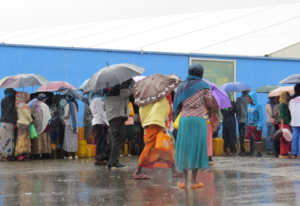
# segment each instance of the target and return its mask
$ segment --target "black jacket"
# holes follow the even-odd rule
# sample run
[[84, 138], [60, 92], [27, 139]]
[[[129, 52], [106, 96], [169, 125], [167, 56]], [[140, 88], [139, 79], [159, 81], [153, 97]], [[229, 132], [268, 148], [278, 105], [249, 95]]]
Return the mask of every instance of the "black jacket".
[[221, 109], [221, 112], [223, 116], [223, 123], [222, 123], [224, 128], [229, 128], [236, 125], [236, 121], [235, 114], [238, 113], [238, 108], [236, 103], [234, 102], [230, 102], [232, 103], [232, 107], [227, 110], [223, 109]]

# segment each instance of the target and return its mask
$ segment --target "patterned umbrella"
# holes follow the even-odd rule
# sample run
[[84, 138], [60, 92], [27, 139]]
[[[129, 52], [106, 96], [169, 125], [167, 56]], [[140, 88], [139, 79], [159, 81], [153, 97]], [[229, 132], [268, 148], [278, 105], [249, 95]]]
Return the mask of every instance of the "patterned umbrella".
[[135, 103], [139, 106], [143, 106], [153, 102], [156, 102], [162, 99], [172, 92], [175, 88], [177, 88], [181, 81], [177, 79], [170, 76], [159, 74], [155, 74], [138, 81], [133, 87], [135, 99]]

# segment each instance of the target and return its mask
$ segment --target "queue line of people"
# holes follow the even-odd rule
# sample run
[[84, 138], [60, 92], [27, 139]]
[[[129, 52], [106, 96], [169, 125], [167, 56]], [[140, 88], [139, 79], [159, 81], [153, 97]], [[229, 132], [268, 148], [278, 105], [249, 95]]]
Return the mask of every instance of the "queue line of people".
[[[150, 177], [141, 172], [143, 167], [152, 169], [156, 165], [166, 168], [172, 168], [173, 177], [184, 177], [177, 185], [181, 188], [187, 188], [188, 171], [192, 170], [192, 183], [191, 188], [198, 188], [204, 185], [196, 180], [198, 169], [206, 169], [212, 163], [212, 133], [217, 131], [219, 108], [211, 92], [209, 84], [202, 80], [205, 69], [199, 64], [194, 64], [189, 67], [187, 79], [180, 84], [173, 100], [170, 94], [162, 99], [140, 107], [139, 112], [141, 124], [145, 132], [144, 137], [145, 148], [140, 156], [137, 168], [133, 175], [133, 179], [149, 179]], [[2, 113], [0, 129], [0, 140], [2, 151], [2, 156], [1, 160], [5, 161], [16, 156], [19, 161], [27, 161], [31, 153], [41, 155], [50, 151], [49, 147], [51, 140], [50, 131], [58, 131], [49, 126], [49, 121], [60, 115], [57, 108], [50, 112], [50, 108], [44, 103], [47, 98], [44, 94], [39, 94], [37, 98], [28, 104], [29, 94], [25, 92], [16, 92], [12, 89], [5, 89], [5, 97], [1, 104]], [[105, 165], [109, 169], [123, 169], [128, 167], [120, 163], [120, 151], [124, 145], [125, 137], [129, 139], [132, 135], [132, 125], [134, 114], [132, 106], [129, 102], [129, 98], [133, 93], [134, 81], [129, 80], [121, 84], [91, 95], [90, 109], [92, 116], [92, 125], [96, 132], [97, 148], [95, 165]], [[232, 107], [220, 110], [223, 116], [223, 133], [225, 154], [236, 154], [236, 125], [235, 114], [237, 116], [240, 139], [240, 156], [253, 156], [253, 135], [258, 151], [256, 157], [261, 157], [261, 144], [263, 121], [262, 105], [257, 102], [257, 92], [243, 92], [242, 97], [238, 98], [236, 102], [232, 101]], [[288, 92], [281, 93], [278, 103], [278, 97], [270, 99], [266, 109], [268, 117], [267, 121], [268, 135], [267, 140], [268, 154], [276, 154], [282, 158], [288, 157], [295, 158], [299, 157], [300, 152], [299, 135], [299, 116], [300, 94], [299, 84], [295, 86], [295, 94], [291, 102]], [[78, 105], [72, 96], [66, 95], [66, 103], [63, 108], [64, 132], [63, 149], [67, 152], [66, 159], [78, 158], [76, 154], [78, 147], [78, 121], [77, 117]], [[168, 135], [173, 112], [176, 116], [180, 114], [179, 126], [176, 139], [176, 147], [172, 144], [168, 152], [155, 149], [156, 138], [162, 132]], [[270, 139], [278, 129], [285, 128], [291, 131], [293, 126], [293, 139], [292, 144], [281, 137], [279, 141], [274, 142]], [[34, 124], [40, 137], [30, 142], [29, 124]], [[15, 140], [12, 130], [17, 127], [17, 137]], [[292, 149], [292, 156], [287, 155]], [[10, 106], [13, 101], [15, 106]]]

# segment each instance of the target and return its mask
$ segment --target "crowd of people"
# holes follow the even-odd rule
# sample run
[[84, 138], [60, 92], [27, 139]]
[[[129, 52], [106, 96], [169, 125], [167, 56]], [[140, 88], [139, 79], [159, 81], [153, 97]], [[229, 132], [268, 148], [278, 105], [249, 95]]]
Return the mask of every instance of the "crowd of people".
[[[242, 96], [231, 102], [232, 107], [220, 109], [216, 100], [211, 92], [210, 85], [203, 80], [204, 68], [199, 64], [193, 64], [188, 69], [188, 76], [186, 80], [181, 82], [175, 92], [173, 91], [154, 102], [138, 107], [134, 100], [134, 88], [136, 84], [132, 79], [121, 84], [94, 92], [88, 94], [90, 105], [85, 105], [84, 118], [85, 140], [94, 134], [96, 147], [95, 165], [104, 165], [109, 169], [123, 169], [128, 167], [120, 163], [120, 156], [124, 155], [124, 141], [128, 142], [129, 148], [128, 156], [131, 156], [131, 152], [137, 149], [133, 142], [133, 138], [137, 135], [135, 125], [141, 126], [139, 130], [143, 135], [143, 145], [139, 152], [140, 156], [136, 170], [133, 175], [133, 179], [149, 179], [150, 177], [142, 172], [143, 168], [153, 169], [154, 167], [171, 168], [173, 177], [183, 177], [177, 185], [181, 188], [187, 188], [188, 173], [190, 169], [192, 174], [191, 188], [197, 188], [204, 185], [196, 180], [198, 169], [207, 169], [213, 162], [213, 138], [218, 136], [218, 131], [220, 127], [220, 114], [222, 114], [222, 136], [224, 140], [224, 155], [234, 155], [238, 153], [242, 156], [253, 156], [255, 145], [257, 149], [256, 157], [262, 157], [261, 148], [263, 121], [263, 106], [257, 102], [257, 92], [242, 91]], [[55, 144], [63, 150], [65, 159], [76, 159], [78, 148], [78, 104], [72, 96], [48, 96], [41, 92], [34, 97], [25, 92], [18, 92], [11, 88], [4, 90], [5, 96], [1, 103], [0, 138], [1, 161], [29, 161], [33, 159], [41, 159], [52, 156], [51, 144]], [[268, 155], [275, 155], [280, 158], [300, 158], [300, 84], [296, 84], [295, 93], [291, 98], [288, 92], [283, 92], [277, 97], [270, 98], [266, 106], [267, 120], [267, 133], [266, 142]], [[168, 135], [172, 137], [172, 143], [167, 151], [156, 149], [156, 141], [159, 135]], [[274, 138], [277, 131], [284, 128], [293, 133], [293, 138], [291, 142], [287, 141], [284, 137]], [[32, 138], [30, 132], [33, 125], [37, 134], [37, 138]], [[173, 121], [179, 117], [178, 127], [173, 129]], [[236, 121], [238, 125], [239, 139], [239, 148], [237, 144]]]

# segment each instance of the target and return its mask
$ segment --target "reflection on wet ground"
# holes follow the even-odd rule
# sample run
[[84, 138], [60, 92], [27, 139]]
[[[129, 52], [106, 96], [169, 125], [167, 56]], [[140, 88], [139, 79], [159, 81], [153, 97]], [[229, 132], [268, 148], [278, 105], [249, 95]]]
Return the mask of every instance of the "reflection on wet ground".
[[180, 179], [172, 178], [171, 169], [163, 169], [145, 170], [144, 172], [151, 176], [151, 180], [133, 180], [132, 175], [139, 157], [122, 157], [121, 162], [127, 165], [129, 169], [114, 171], [109, 170], [102, 166], [94, 166], [92, 158], [73, 160], [50, 160], [26, 162], [22, 163], [16, 162], [4, 162], [0, 164], [0, 176], [1, 198], [0, 205], [32, 205], [36, 206], [53, 205], [57, 206], [64, 205], [131, 205], [135, 206], [152, 205], [158, 206], [179, 205], [225, 205], [300, 205], [300, 160], [283, 160], [272, 158], [259, 158], [221, 157], [214, 158], [215, 164], [207, 170], [201, 171], [198, 175], [198, 180], [206, 184], [203, 188], [193, 190], [189, 189], [178, 189], [177, 184]]

